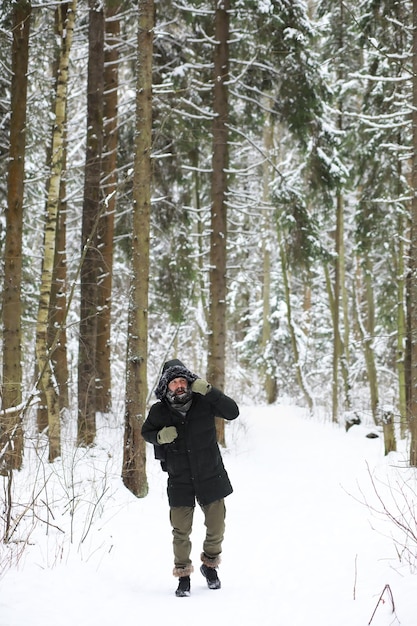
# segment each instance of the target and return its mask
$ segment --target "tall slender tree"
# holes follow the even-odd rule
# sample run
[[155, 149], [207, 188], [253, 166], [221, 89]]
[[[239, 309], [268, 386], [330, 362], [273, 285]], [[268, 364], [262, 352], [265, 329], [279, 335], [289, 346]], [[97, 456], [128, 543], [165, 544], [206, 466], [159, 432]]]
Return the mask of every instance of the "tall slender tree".
[[[62, 176], [60, 177], [55, 252], [50, 308], [49, 325], [49, 347], [55, 346], [50, 354], [59, 395], [59, 409], [69, 408], [69, 377], [67, 351], [67, 334], [66, 330], [67, 308], [67, 257], [66, 253], [67, 233], [67, 194], [66, 177], [67, 145], [67, 106], [65, 112], [63, 139], [62, 170]], [[55, 8], [55, 18], [56, 40], [60, 43], [66, 35], [67, 11], [73, 7], [67, 2], [62, 2]], [[59, 51], [54, 73], [56, 84], [61, 80], [60, 74]]]
[[[49, 305], [48, 338], [48, 352], [50, 353], [51, 365], [54, 375], [58, 392], [60, 410], [68, 406], [68, 369], [66, 345], [66, 330], [65, 325], [67, 313], [66, 302], [66, 209], [66, 184], [65, 177], [67, 146], [66, 139], [66, 130], [67, 122], [66, 117], [63, 124], [61, 174], [59, 181], [59, 198], [57, 210], [56, 238], [53, 267], [53, 272]], [[61, 79], [61, 55], [67, 20], [67, 12], [70, 7], [67, 2], [60, 2], [55, 8], [55, 57], [53, 63], [53, 74], [56, 92], [58, 83]], [[48, 426], [48, 413], [47, 402], [41, 389], [40, 391], [40, 401], [37, 406], [37, 423], [39, 432], [43, 432]], [[52, 145], [46, 156], [47, 167], [51, 164]], [[56, 101], [52, 100], [52, 115], [55, 115]], [[54, 140], [52, 132], [51, 143]]]
[[102, 187], [104, 195], [104, 207], [99, 221], [97, 243], [99, 256], [98, 261], [97, 341], [96, 348], [96, 407], [98, 411], [105, 412], [109, 411], [111, 407], [111, 311], [114, 223], [116, 206], [117, 176], [118, 114], [118, 83], [120, 32], [120, 18], [119, 14], [122, 5], [121, 0], [106, 0], [104, 67], [103, 150], [102, 163]]
[[54, 267], [58, 210], [60, 198], [61, 180], [65, 153], [64, 149], [68, 80], [69, 58], [73, 36], [77, 0], [72, 0], [71, 4], [59, 15], [63, 22], [59, 29], [62, 38], [59, 62], [59, 79], [56, 84], [55, 113], [52, 142], [51, 159], [51, 171], [48, 186], [47, 211], [44, 238], [44, 247], [40, 293], [36, 331], [36, 349], [39, 386], [46, 400], [48, 419], [49, 453], [49, 460], [52, 461], [60, 455], [61, 449], [60, 414], [59, 398], [57, 393], [52, 365], [51, 354], [55, 346], [50, 344], [48, 336], [48, 327], [50, 316], [50, 306]]
[[0, 459], [0, 466], [11, 469], [20, 467], [22, 460], [22, 435], [20, 417], [22, 394], [22, 377], [21, 354], [22, 347], [21, 324], [22, 245], [24, 176], [25, 160], [27, 83], [31, 5], [30, 0], [21, 0], [13, 7], [12, 37], [12, 75], [8, 181], [7, 187], [6, 232], [4, 259], [3, 308], [3, 345], [2, 414], [0, 418], [0, 449], [3, 453]]
[[[51, 357], [55, 374], [57, 387], [59, 391], [59, 403], [60, 409], [69, 408], [69, 375], [67, 345], [67, 334], [66, 323], [68, 311], [67, 306], [67, 255], [66, 251], [67, 233], [67, 187], [64, 173], [61, 178], [60, 185], [60, 195], [57, 220], [57, 225], [54, 268], [51, 298], [51, 305], [49, 325], [49, 346], [54, 346]], [[64, 140], [63, 170], [66, 171], [66, 157], [67, 137], [65, 131]]]
[[[225, 381], [226, 315], [227, 275], [227, 205], [229, 149], [228, 114], [229, 43], [230, 1], [216, 2], [214, 18], [215, 22], [214, 34], [215, 42], [214, 48], [213, 121], [212, 193], [210, 255], [210, 292], [209, 315], [208, 370], [208, 378], [213, 385], [223, 388]], [[225, 445], [224, 420], [216, 419], [217, 440], [223, 445]]]
[[133, 204], [132, 263], [132, 274], [129, 300], [125, 419], [124, 454], [122, 476], [124, 484], [138, 497], [144, 497], [148, 491], [146, 472], [146, 446], [141, 434], [141, 428], [145, 418], [147, 393], [148, 321], [150, 226], [152, 173], [151, 164], [152, 134], [152, 68], [154, 17], [154, 0], [138, 0], [138, 19], [136, 113], [136, 134], [134, 164]]
[[[359, 40], [366, 54], [361, 55], [363, 62], [360, 72], [363, 76], [363, 87], [358, 95], [360, 113], [355, 129], [354, 139], [361, 148], [354, 152], [354, 168], [357, 178], [356, 189], [360, 192], [356, 208], [356, 239], [362, 276], [364, 298], [359, 300], [361, 308], [360, 317], [364, 323], [364, 354], [370, 388], [370, 403], [374, 419], [379, 422], [385, 412], [380, 402], [382, 373], [379, 367], [381, 342], [377, 329], [383, 324], [386, 335], [393, 338], [385, 342], [390, 353], [396, 351], [399, 358], [404, 360], [404, 353], [401, 349], [402, 324], [405, 303], [400, 291], [398, 268], [403, 264], [398, 258], [403, 252], [402, 240], [408, 236], [407, 219], [401, 222], [397, 217], [408, 213], [406, 184], [408, 164], [400, 157], [405, 147], [410, 145], [412, 132], [409, 123], [409, 104], [411, 96], [411, 82], [408, 78], [411, 37], [409, 4], [386, 0], [377, 4], [367, 0], [357, 20], [360, 30]], [[386, 259], [391, 256], [383, 276], [378, 275], [382, 257]], [[398, 378], [403, 377], [404, 370], [402, 364], [397, 367]], [[385, 124], [375, 124], [376, 119], [385, 120]], [[393, 440], [391, 436], [386, 442], [389, 446]], [[402, 405], [404, 397], [401, 389]]]
[[263, 305], [262, 340], [264, 385], [267, 401], [270, 405], [277, 399], [277, 382], [275, 377], [271, 360], [271, 352], [270, 347], [272, 338], [271, 335], [271, 281], [273, 237], [272, 216], [270, 197], [271, 168], [269, 162], [270, 154], [272, 157], [274, 142], [274, 128], [273, 119], [269, 109], [271, 101], [271, 97], [266, 97], [265, 102], [267, 112], [265, 115], [265, 121], [263, 131], [263, 141], [265, 153], [269, 157], [264, 159], [263, 168], [263, 172], [262, 199], [265, 206], [262, 216], [262, 232], [263, 264], [262, 289]]
[[93, 444], [96, 436], [96, 358], [97, 336], [97, 310], [98, 296], [97, 283], [99, 262], [98, 255], [98, 229], [101, 205], [100, 201], [101, 165], [103, 141], [104, 38], [104, 8], [100, 0], [89, 0], [89, 51], [87, 93], [87, 146], [86, 151], [82, 227], [82, 244], [85, 254], [81, 269], [80, 320], [78, 366], [78, 443], [88, 446]]
[[413, 134], [412, 167], [412, 187], [414, 191], [412, 196], [411, 225], [410, 275], [409, 283], [410, 287], [409, 307], [410, 311], [409, 316], [410, 329], [408, 335], [410, 340], [408, 347], [410, 354], [410, 373], [409, 380], [410, 384], [408, 413], [411, 433], [410, 452], [410, 465], [417, 468], [417, 339], [417, 222], [417, 0], [413, 0], [412, 10], [413, 14], [413, 47], [412, 51], [413, 57], [413, 91], [412, 124]]

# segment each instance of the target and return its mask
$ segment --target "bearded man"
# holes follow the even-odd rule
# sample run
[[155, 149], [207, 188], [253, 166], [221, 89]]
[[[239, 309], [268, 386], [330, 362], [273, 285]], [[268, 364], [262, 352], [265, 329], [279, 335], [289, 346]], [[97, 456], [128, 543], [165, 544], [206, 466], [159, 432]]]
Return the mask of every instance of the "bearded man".
[[167, 489], [173, 538], [174, 566], [173, 574], [179, 579], [176, 595], [182, 597], [190, 595], [190, 576], [193, 571], [190, 536], [192, 529], [194, 510], [197, 501], [203, 512], [206, 531], [201, 558], [202, 564], [200, 569], [210, 589], [220, 589], [221, 584], [217, 574], [224, 536], [226, 512], [224, 498], [232, 493], [233, 489], [224, 466], [216, 436], [215, 417], [232, 420], [238, 417], [240, 411], [235, 401], [186, 368], [181, 361], [175, 359], [164, 363], [162, 375], [155, 391], [158, 402], [152, 406], [142, 428], [142, 435], [146, 441], [154, 445], [156, 458], [160, 460], [162, 468], [168, 473]]

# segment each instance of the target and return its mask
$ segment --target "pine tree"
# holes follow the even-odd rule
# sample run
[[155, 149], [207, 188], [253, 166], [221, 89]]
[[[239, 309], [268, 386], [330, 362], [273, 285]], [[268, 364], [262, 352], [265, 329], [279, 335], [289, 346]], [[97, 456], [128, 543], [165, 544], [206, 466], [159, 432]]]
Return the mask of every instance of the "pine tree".
[[99, 0], [89, 0], [89, 54], [87, 96], [87, 145], [85, 161], [85, 173], [82, 230], [82, 247], [85, 253], [81, 269], [80, 325], [78, 365], [78, 442], [83, 445], [93, 445], [96, 433], [96, 375], [97, 319], [98, 290], [97, 285], [99, 263], [98, 254], [98, 227], [100, 216], [101, 202], [100, 191], [103, 136], [104, 42], [104, 8]]
[[96, 407], [98, 411], [107, 412], [111, 409], [111, 318], [114, 230], [118, 179], [117, 164], [118, 122], [118, 101], [120, 53], [120, 14], [122, 6], [121, 0], [107, 0], [106, 6], [104, 65], [104, 94], [103, 113], [104, 117], [103, 130], [102, 185], [104, 196], [104, 209], [99, 222], [97, 241], [99, 253], [97, 308], [96, 383]]
[[[212, 193], [210, 255], [210, 300], [209, 307], [208, 378], [213, 385], [219, 388], [224, 388], [225, 378], [226, 324], [227, 266], [227, 205], [229, 156], [228, 107], [229, 54], [229, 18], [230, 4], [229, 0], [216, 5], [214, 20], [214, 36], [215, 40], [214, 53], [213, 100], [213, 122]], [[217, 440], [225, 446], [224, 420], [216, 419]]]
[[122, 474], [124, 485], [138, 497], [144, 497], [148, 491], [146, 472], [146, 446], [141, 434], [141, 428], [145, 418], [147, 394], [148, 324], [148, 305], [151, 196], [152, 102], [152, 64], [154, 17], [154, 0], [139, 0], [137, 56], [136, 119], [136, 133], [133, 194], [132, 271], [129, 299], [129, 305], [125, 418], [124, 453]]
[[[409, 347], [410, 357], [410, 380], [408, 414], [411, 435], [410, 450], [410, 463], [411, 467], [417, 467], [417, 353], [417, 343], [415, 339], [417, 332], [417, 193], [413, 193], [411, 211], [411, 238], [410, 261], [410, 283], [409, 316], [410, 327], [409, 331], [410, 343]], [[412, 189], [417, 191], [417, 72], [417, 0], [413, 0], [413, 7], [412, 11], [413, 21], [413, 97], [412, 121], [413, 135], [412, 172]]]
[[13, 35], [12, 56], [11, 114], [9, 150], [9, 162], [7, 186], [6, 233], [4, 256], [5, 261], [4, 268], [3, 303], [2, 311], [3, 331], [2, 414], [0, 418], [0, 447], [1, 451], [0, 468], [12, 469], [21, 468], [23, 449], [21, 419], [22, 385], [22, 369], [21, 364], [22, 352], [21, 308], [22, 256], [23, 202], [25, 163], [27, 79], [31, 6], [30, 1], [22, 0], [14, 5], [12, 17], [12, 31]]

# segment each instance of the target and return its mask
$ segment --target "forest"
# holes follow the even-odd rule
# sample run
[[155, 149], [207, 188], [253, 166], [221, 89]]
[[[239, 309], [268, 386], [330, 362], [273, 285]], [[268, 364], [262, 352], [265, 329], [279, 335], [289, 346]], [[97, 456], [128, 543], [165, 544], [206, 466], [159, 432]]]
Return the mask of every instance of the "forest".
[[[175, 357], [239, 400], [270, 405], [285, 397], [337, 424], [372, 423], [383, 435], [386, 454], [395, 450], [398, 438], [410, 438], [409, 465], [417, 466], [417, 270], [417, 3], [406, 0], [192, 0], [3, 0], [0, 9], [0, 155], [1, 353], [0, 472], [6, 479], [21, 468], [35, 430], [52, 463], [63, 453], [62, 424], [75, 423], [75, 446], [94, 446], [98, 415], [113, 415], [124, 425], [123, 482], [137, 497], [147, 495], [146, 452], [140, 433], [164, 360]], [[228, 444], [219, 424], [219, 443]]]

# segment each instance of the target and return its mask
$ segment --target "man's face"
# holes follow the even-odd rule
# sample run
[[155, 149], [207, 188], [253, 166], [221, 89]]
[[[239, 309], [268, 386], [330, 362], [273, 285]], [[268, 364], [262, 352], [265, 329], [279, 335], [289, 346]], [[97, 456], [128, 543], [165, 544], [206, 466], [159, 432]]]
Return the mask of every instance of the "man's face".
[[188, 386], [188, 382], [185, 378], [181, 377], [179, 377], [174, 379], [168, 384], [168, 388], [174, 396], [180, 396], [185, 393], [186, 393]]

